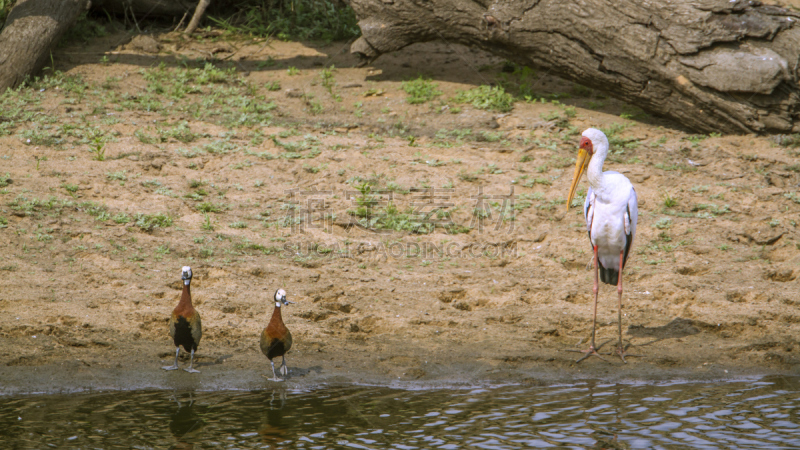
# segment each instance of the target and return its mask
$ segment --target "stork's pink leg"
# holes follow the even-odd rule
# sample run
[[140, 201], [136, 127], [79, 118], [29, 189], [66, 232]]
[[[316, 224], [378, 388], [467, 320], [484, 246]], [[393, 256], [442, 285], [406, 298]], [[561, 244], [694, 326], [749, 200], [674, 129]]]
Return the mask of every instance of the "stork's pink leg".
[[590, 348], [580, 352], [587, 354], [575, 362], [578, 363], [593, 355], [598, 357], [604, 360], [597, 352], [598, 347], [595, 346], [596, 325], [597, 307], [598, 303], [599, 285], [599, 271], [598, 250], [596, 245], [593, 246], [594, 256], [594, 282], [592, 291], [594, 295], [593, 324]]
[[618, 281], [617, 289], [618, 293], [618, 323], [619, 339], [617, 351], [618, 354], [621, 358], [624, 363], [628, 363], [625, 359], [625, 351], [622, 340], [622, 328], [621, 324], [622, 316], [622, 312], [623, 275], [624, 251], [620, 250], [620, 259]]
[[621, 250], [620, 259], [620, 264], [618, 280], [618, 294], [619, 298], [618, 311], [618, 320], [619, 340], [617, 349], [617, 353], [621, 358], [624, 363], [628, 363], [625, 358], [627, 356], [641, 357], [645, 355], [631, 354], [626, 352], [622, 339], [622, 328], [621, 324], [622, 314], [622, 299], [623, 287], [622, 279], [623, 259], [624, 255]]
[[590, 350], [595, 351], [596, 322], [597, 310], [598, 303], [599, 289], [599, 271], [598, 250], [597, 245], [593, 246], [594, 256], [594, 278], [593, 289], [592, 291], [594, 296], [593, 319], [593, 324]]

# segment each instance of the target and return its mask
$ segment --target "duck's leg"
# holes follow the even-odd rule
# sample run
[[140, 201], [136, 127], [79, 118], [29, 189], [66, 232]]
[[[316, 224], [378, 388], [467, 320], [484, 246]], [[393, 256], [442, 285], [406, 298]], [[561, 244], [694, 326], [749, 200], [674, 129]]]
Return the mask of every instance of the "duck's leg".
[[288, 367], [286, 366], [285, 355], [283, 355], [282, 358], [282, 362], [281, 366], [279, 370], [282, 376], [285, 378], [288, 376]]
[[191, 350], [190, 366], [186, 369], [183, 369], [186, 371], [190, 373], [199, 373], [200, 371], [193, 368], [193, 363], [194, 349]]
[[268, 378], [268, 380], [273, 381], [280, 382], [284, 381], [284, 380], [278, 377], [275, 370], [274, 363], [271, 359], [270, 361], [272, 368], [273, 374], [273, 378]]
[[178, 359], [180, 348], [181, 347], [177, 347], [176, 350], [175, 361], [173, 365], [171, 366], [162, 366], [162, 369], [167, 370], [174, 370], [178, 369]]

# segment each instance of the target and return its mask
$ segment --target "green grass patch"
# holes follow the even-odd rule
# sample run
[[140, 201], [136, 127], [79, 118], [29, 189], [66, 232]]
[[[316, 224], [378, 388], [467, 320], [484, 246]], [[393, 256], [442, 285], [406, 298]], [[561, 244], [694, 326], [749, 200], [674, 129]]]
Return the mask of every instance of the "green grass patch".
[[208, 213], [210, 212], [217, 213], [221, 212], [226, 208], [222, 205], [215, 204], [211, 202], [203, 202], [195, 206], [197, 210], [203, 213]]
[[615, 154], [619, 154], [623, 153], [625, 149], [634, 149], [638, 147], [640, 138], [631, 137], [625, 138], [621, 136], [622, 131], [628, 128], [631, 124], [624, 124], [614, 123], [608, 127], [601, 129], [607, 137], [609, 142], [610, 152]]
[[173, 218], [165, 213], [160, 213], [158, 214], [136, 214], [133, 219], [134, 225], [145, 231], [151, 231], [156, 228], [165, 228], [173, 225]]
[[443, 93], [438, 90], [438, 84], [434, 83], [429, 79], [425, 79], [421, 76], [414, 80], [406, 81], [401, 84], [401, 88], [407, 95], [406, 102], [410, 104], [421, 104], [432, 100]]
[[464, 103], [469, 104], [478, 109], [489, 110], [501, 112], [509, 112], [513, 109], [514, 99], [512, 95], [505, 92], [503, 88], [499, 86], [494, 86], [482, 85], [477, 88], [465, 91], [459, 91], [452, 100], [457, 103]]

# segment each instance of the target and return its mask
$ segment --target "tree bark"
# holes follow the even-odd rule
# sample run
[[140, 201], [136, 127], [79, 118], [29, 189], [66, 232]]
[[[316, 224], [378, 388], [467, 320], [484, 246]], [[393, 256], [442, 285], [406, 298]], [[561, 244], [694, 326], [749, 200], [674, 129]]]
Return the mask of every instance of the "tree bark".
[[800, 132], [800, 85], [798, 81], [800, 58], [800, 13], [747, 0], [675, 0], [660, 2], [632, 0], [395, 0], [351, 0], [363, 35], [350, 48], [366, 62], [412, 43], [439, 39], [482, 48], [522, 64], [542, 67], [566, 79], [597, 89], [653, 113], [671, 118], [690, 129], [700, 132], [747, 133], [775, 133]]
[[8, 87], [16, 87], [30, 75], [41, 69], [49, 60], [49, 51], [65, 31], [76, 22], [81, 12], [87, 9], [87, 0], [20, 0], [12, 9], [7, 17], [5, 26], [0, 34], [0, 92], [4, 92]]

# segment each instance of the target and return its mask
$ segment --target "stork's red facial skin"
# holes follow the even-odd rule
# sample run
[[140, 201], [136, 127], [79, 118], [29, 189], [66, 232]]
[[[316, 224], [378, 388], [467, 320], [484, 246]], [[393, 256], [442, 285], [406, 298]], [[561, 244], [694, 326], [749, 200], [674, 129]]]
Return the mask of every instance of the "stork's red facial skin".
[[590, 156], [593, 155], [593, 147], [592, 143], [590, 139], [586, 137], [582, 137], [580, 143], [580, 148], [584, 149]]

